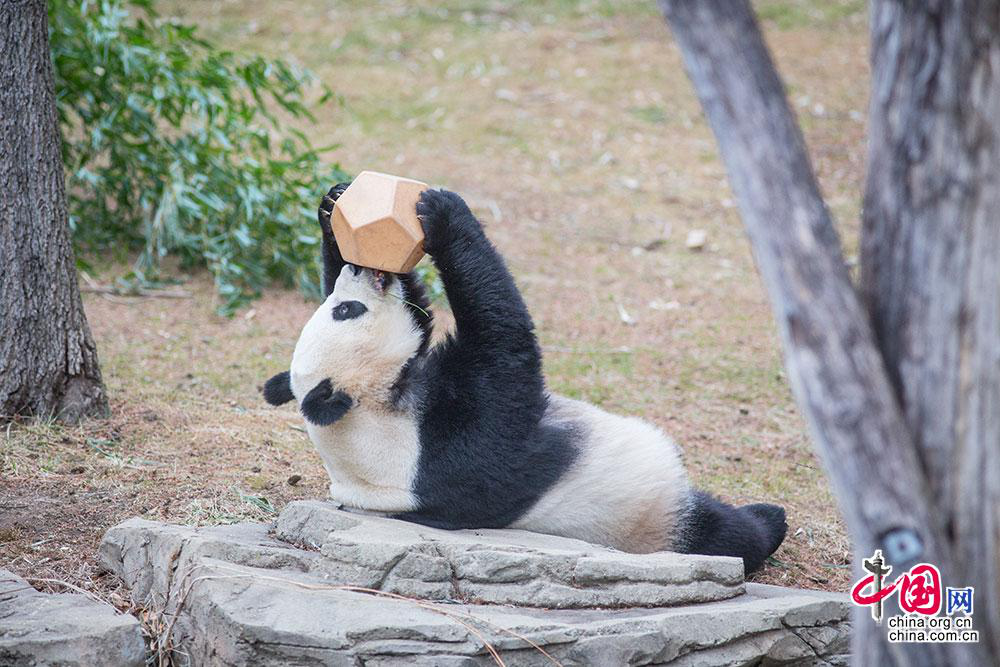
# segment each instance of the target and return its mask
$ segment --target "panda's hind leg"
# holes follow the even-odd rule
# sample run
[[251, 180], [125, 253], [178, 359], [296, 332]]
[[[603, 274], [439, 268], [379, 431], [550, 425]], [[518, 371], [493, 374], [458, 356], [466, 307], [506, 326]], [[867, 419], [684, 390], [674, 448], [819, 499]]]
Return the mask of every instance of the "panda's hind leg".
[[764, 562], [782, 543], [787, 531], [785, 512], [783, 508], [774, 504], [760, 503], [738, 507], [727, 504], [702, 491], [693, 491], [687, 508], [682, 517], [676, 549], [686, 553], [740, 557], [744, 562], [744, 570], [748, 574], [760, 568]]

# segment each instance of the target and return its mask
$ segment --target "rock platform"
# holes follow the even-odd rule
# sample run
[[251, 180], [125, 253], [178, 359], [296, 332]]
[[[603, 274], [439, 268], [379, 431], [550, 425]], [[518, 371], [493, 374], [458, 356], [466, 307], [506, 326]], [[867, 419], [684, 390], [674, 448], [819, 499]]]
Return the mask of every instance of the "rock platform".
[[640, 555], [619, 552], [576, 540], [513, 530], [443, 531], [376, 516], [350, 513], [322, 500], [289, 503], [273, 526], [254, 524], [193, 528], [134, 519], [110, 529], [101, 546], [102, 563], [126, 582], [136, 602], [171, 619], [169, 640], [181, 665], [418, 665], [453, 666], [501, 664], [514, 665], [841, 665], [847, 662], [849, 613], [847, 596], [745, 583], [739, 559], [663, 553]]
[[0, 569], [0, 666], [32, 667], [49, 665], [89, 667], [95, 665], [111, 667], [139, 667], [145, 664], [146, 646], [138, 620], [130, 615], [118, 613], [114, 608], [81, 594], [69, 593], [48, 594], [37, 591], [25, 580], [6, 570]]

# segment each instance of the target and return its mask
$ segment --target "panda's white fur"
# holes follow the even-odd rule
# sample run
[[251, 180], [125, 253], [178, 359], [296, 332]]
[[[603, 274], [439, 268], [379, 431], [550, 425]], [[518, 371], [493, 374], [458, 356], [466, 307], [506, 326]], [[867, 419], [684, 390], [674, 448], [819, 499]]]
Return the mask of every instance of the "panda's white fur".
[[[375, 288], [369, 271], [356, 273], [344, 265], [333, 292], [305, 325], [295, 348], [290, 368], [291, 390], [300, 406], [310, 390], [325, 378], [334, 378], [338, 387], [347, 392], [355, 402], [350, 411], [334, 424], [322, 426], [306, 421], [307, 433], [321, 455], [330, 480], [330, 495], [336, 501], [350, 507], [388, 512], [401, 512], [415, 509], [416, 502], [412, 492], [419, 453], [417, 426], [412, 412], [401, 412], [389, 406], [390, 389], [402, 365], [415, 354], [420, 343], [420, 335], [402, 303], [404, 297], [399, 281], [382, 294]], [[337, 321], [331, 317], [332, 308], [342, 302], [354, 300], [364, 303], [369, 311], [361, 318]]]
[[665, 536], [675, 535], [679, 512], [685, 505], [689, 492], [687, 477], [677, 446], [657, 427], [641, 419], [611, 414], [590, 404], [552, 394], [545, 419], [574, 423], [587, 435], [576, 442], [578, 457], [556, 484], [522, 517], [513, 523], [512, 527], [575, 538], [638, 553], [652, 552], [666, 548]]
[[442, 528], [513, 527], [576, 538], [632, 552], [648, 552], [667, 549], [742, 557], [748, 571], [755, 569], [780, 545], [786, 530], [783, 509], [766, 503], [734, 508], [690, 487], [677, 447], [658, 427], [637, 418], [616, 416], [587, 403], [546, 393], [541, 374], [541, 359], [531, 319], [509, 272], [464, 202], [451, 192], [426, 191], [418, 206], [425, 232], [425, 247], [440, 272], [456, 321], [456, 333], [429, 350], [430, 308], [416, 275], [390, 276], [344, 263], [329, 227], [329, 213], [344, 184], [333, 188], [319, 210], [324, 236], [325, 282], [329, 296], [303, 328], [289, 370], [274, 377], [265, 385], [265, 396], [273, 405], [296, 399], [330, 478], [330, 497], [347, 507], [384, 513]]

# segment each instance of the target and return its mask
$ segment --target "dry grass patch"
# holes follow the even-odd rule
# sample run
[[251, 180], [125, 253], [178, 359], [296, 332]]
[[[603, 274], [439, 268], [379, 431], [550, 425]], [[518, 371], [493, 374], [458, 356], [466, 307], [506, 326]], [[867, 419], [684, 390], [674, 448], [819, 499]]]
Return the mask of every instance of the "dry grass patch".
[[[655, 422], [679, 440], [695, 483], [733, 502], [774, 501], [789, 509], [790, 536], [757, 581], [846, 591], [849, 546], [843, 524], [789, 393], [772, 320], [715, 146], [654, 2], [581, 2], [503, 3], [490, 0], [356, 3], [315, 0], [263, 3], [235, 0], [224, 3], [175, 3], [168, 5], [229, 47], [286, 56], [306, 64], [344, 97], [308, 130], [317, 144], [339, 143], [335, 157], [350, 171], [380, 169], [445, 184], [469, 200], [508, 259], [536, 319], [552, 389]], [[300, 327], [315, 307], [295, 294], [274, 289], [250, 309], [229, 320], [214, 316], [211, 286], [200, 276], [186, 283], [193, 299], [132, 299], [119, 303], [92, 294], [85, 300], [112, 401], [113, 419], [70, 429], [54, 425], [11, 425], [0, 440], [0, 559], [21, 574], [64, 579], [95, 590], [114, 589], [93, 566], [96, 545], [106, 527], [132, 516], [191, 523], [265, 520], [290, 499], [324, 496], [326, 477], [293, 409], [271, 409], [259, 398], [258, 387], [270, 374], [286, 367]], [[857, 2], [761, 1], [769, 41], [805, 131], [822, 186], [852, 253], [858, 225], [868, 73], [864, 13]], [[705, 229], [709, 241], [700, 253], [684, 247], [687, 233]]]

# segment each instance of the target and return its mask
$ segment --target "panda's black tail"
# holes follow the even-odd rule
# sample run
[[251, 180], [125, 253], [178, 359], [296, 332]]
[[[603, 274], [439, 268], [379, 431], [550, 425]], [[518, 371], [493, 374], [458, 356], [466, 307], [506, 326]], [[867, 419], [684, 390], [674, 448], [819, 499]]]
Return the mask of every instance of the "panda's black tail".
[[688, 505], [680, 518], [676, 550], [685, 553], [730, 556], [742, 558], [744, 562], [744, 571], [748, 574], [760, 568], [764, 561], [783, 543], [787, 530], [785, 510], [777, 505], [762, 503], [736, 507], [725, 503], [704, 492], [696, 490], [692, 492]]

